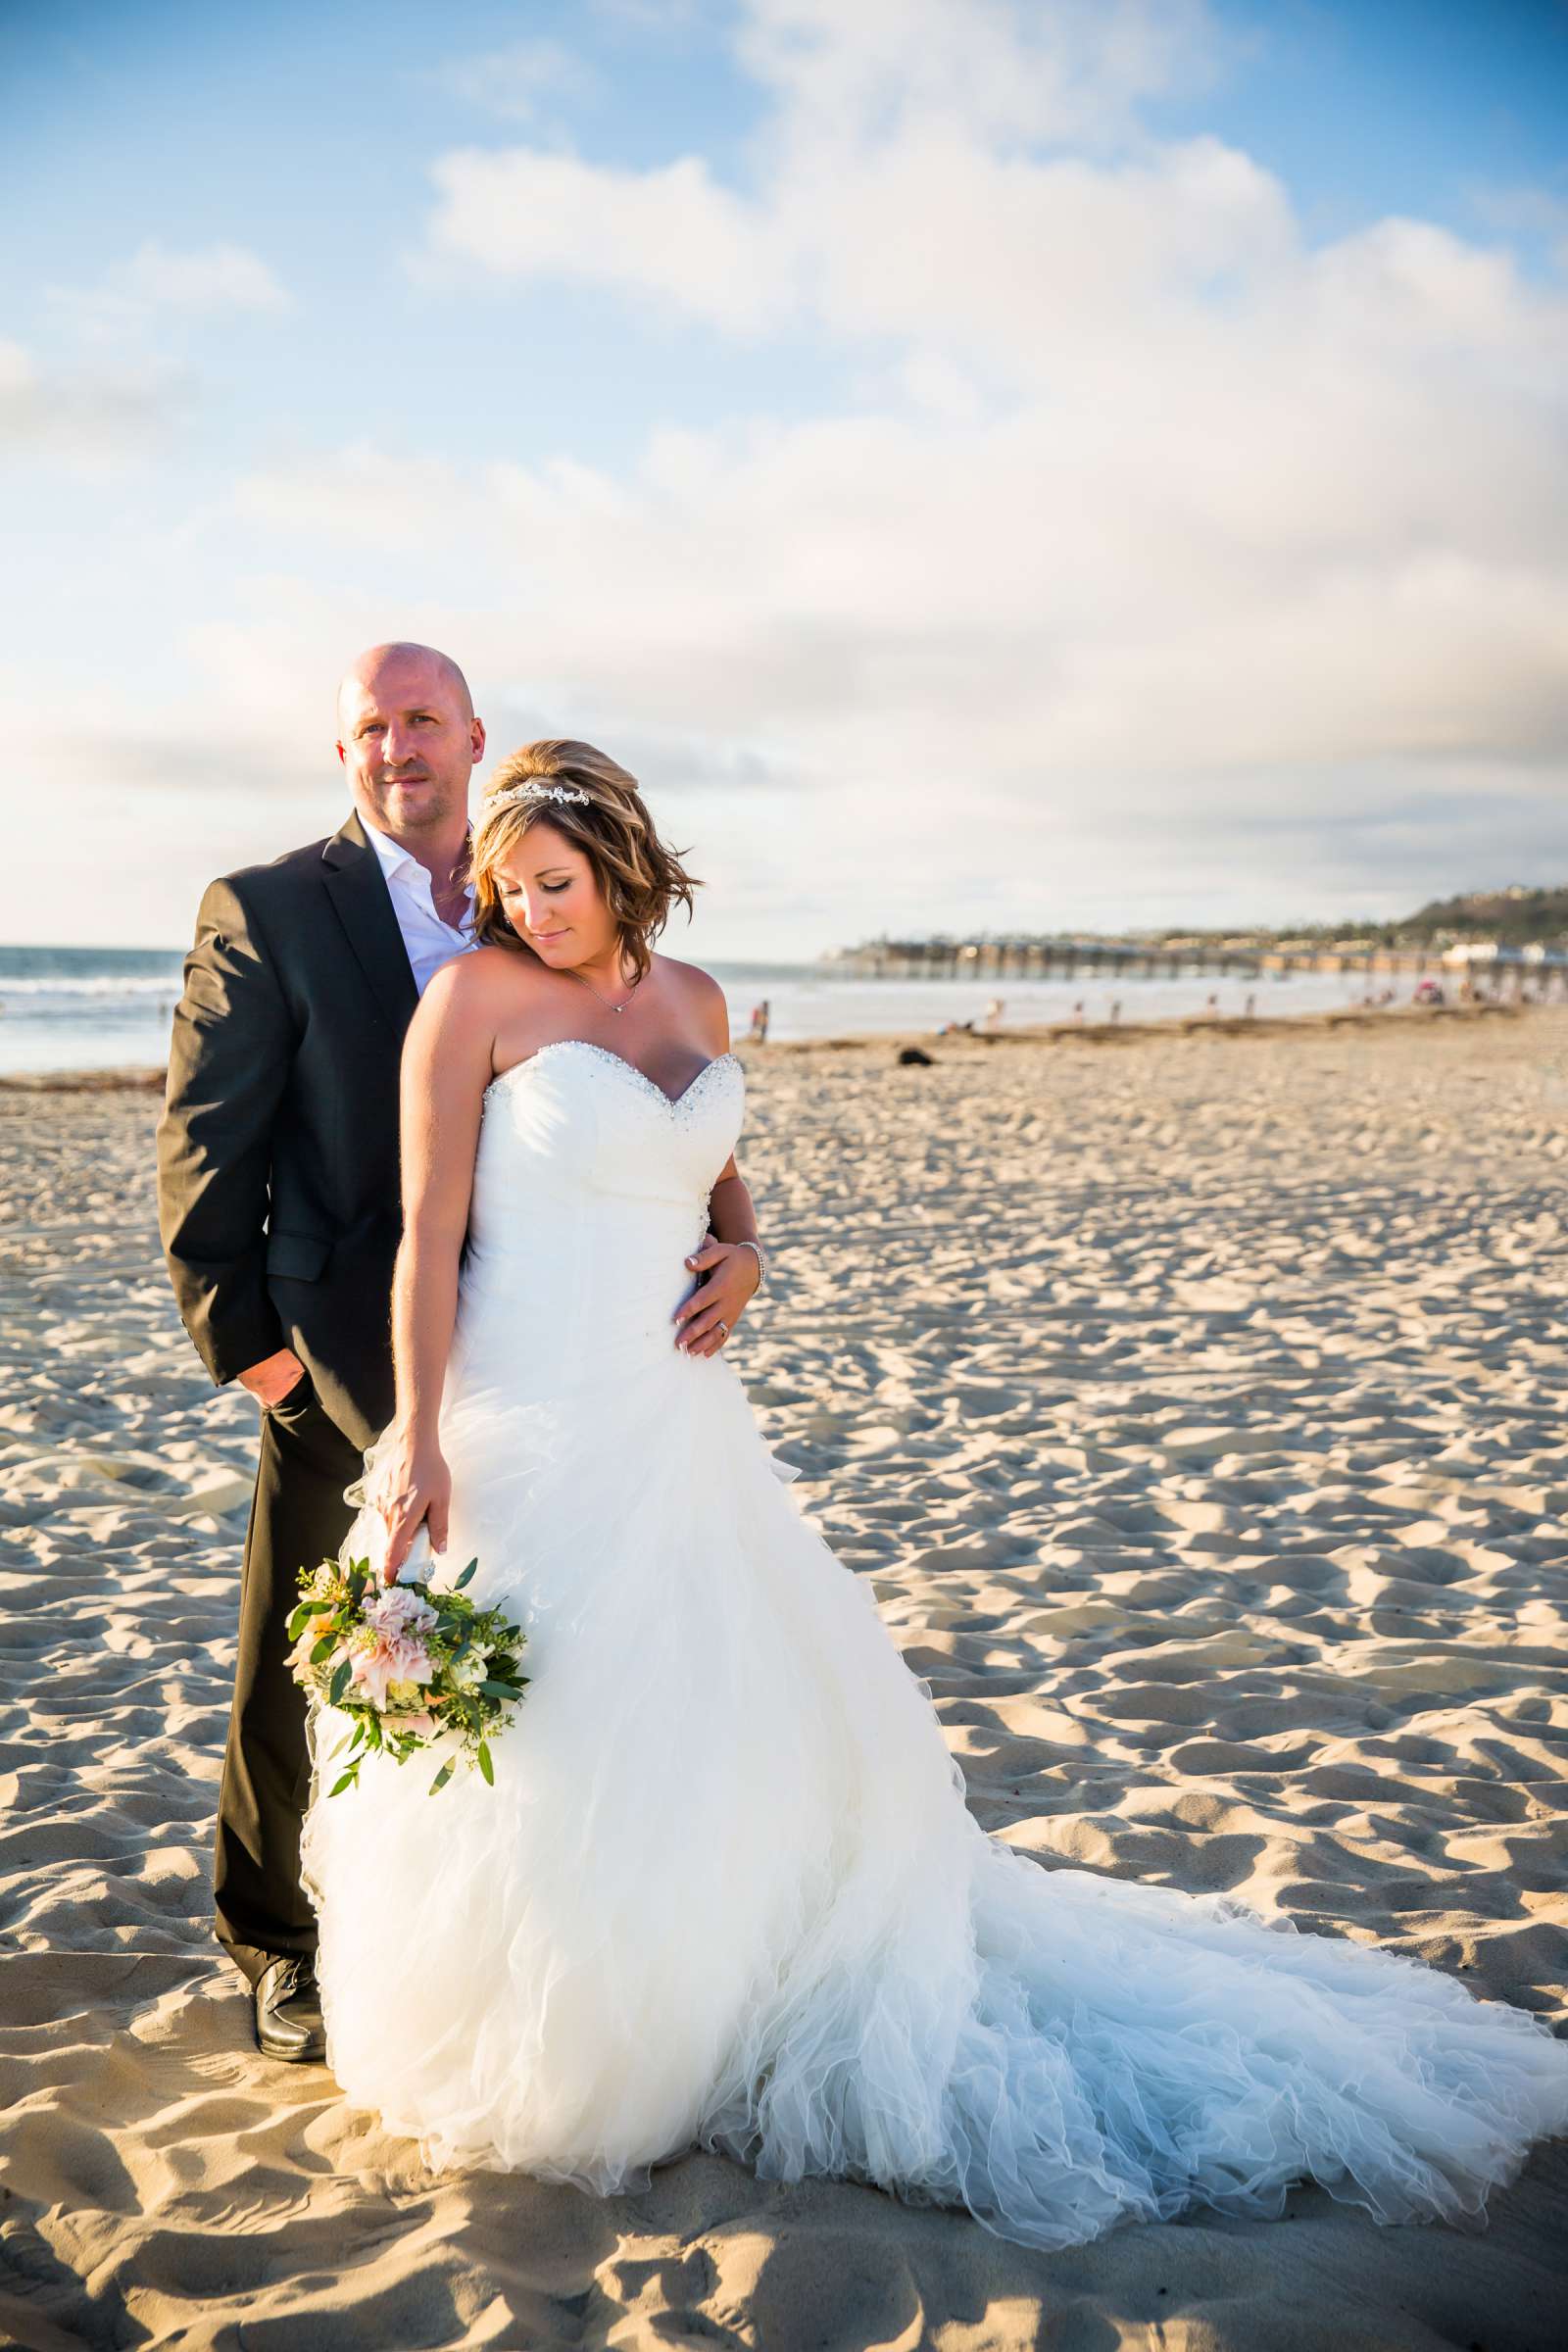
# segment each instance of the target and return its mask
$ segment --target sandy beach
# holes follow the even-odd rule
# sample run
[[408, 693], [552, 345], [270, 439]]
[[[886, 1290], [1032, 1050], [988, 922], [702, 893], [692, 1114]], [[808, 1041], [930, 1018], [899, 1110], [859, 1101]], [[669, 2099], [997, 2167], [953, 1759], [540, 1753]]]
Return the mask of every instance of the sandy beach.
[[[982, 1824], [1037, 1857], [1196, 1890], [1226, 1889], [1307, 1930], [1387, 1945], [1568, 2026], [1568, 1008], [1477, 1018], [1042, 1042], [925, 1041], [932, 1066], [899, 1067], [893, 1043], [746, 1050], [752, 1102], [741, 1152], [775, 1268], [732, 1353], [804, 1501], [930, 1687]], [[243, 1393], [214, 1394], [178, 1325], [155, 1236], [151, 1091], [0, 1092], [4, 1384], [0, 1401], [4, 1832], [0, 1834], [0, 2341], [27, 2347], [656, 2347], [1224, 2352], [1549, 2352], [1568, 2340], [1568, 2142], [1540, 2149], [1482, 2232], [1382, 2228], [1307, 2186], [1278, 2223], [1138, 2227], [1052, 2257], [848, 2183], [777, 2187], [707, 2155], [664, 2168], [647, 2194], [607, 2202], [513, 2176], [426, 2177], [413, 2147], [343, 2105], [327, 2073], [267, 2063], [252, 2048], [246, 1996], [210, 1942], [210, 1850], [257, 1415]], [[388, 2004], [419, 1989], [389, 1951]]]

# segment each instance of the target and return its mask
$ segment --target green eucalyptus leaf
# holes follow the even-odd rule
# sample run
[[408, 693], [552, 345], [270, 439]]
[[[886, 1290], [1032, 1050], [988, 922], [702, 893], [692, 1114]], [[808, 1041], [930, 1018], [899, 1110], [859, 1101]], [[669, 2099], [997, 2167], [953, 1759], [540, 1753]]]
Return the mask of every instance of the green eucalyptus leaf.
[[487, 1741], [481, 1737], [477, 1748], [477, 1760], [481, 1774], [487, 1785], [494, 1787], [494, 1776], [491, 1756]]
[[328, 1692], [329, 1703], [336, 1706], [342, 1698], [350, 1681], [352, 1669], [351, 1661], [345, 1657], [338, 1665], [332, 1677]]
[[343, 1773], [330, 1790], [328, 1796], [334, 1796], [348, 1788], [357, 1786], [358, 1778], [358, 1763]]
[[442, 1767], [430, 1785], [429, 1793], [436, 1793], [446, 1785], [453, 1775], [455, 1760], [449, 1759]]
[[467, 1585], [477, 1570], [478, 1562], [476, 1557], [469, 1561], [466, 1566], [456, 1580], [453, 1588], [454, 1592], [460, 1591]]

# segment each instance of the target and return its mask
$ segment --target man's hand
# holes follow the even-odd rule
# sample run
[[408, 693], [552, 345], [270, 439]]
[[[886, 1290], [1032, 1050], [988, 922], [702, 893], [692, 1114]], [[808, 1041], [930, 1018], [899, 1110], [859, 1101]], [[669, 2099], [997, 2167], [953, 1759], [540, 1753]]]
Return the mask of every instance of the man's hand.
[[716, 1354], [760, 1285], [760, 1275], [756, 1251], [742, 1244], [727, 1244], [710, 1237], [685, 1262], [689, 1269], [706, 1278], [674, 1314], [678, 1330], [675, 1346], [694, 1355]]
[[293, 1351], [285, 1348], [237, 1375], [239, 1383], [266, 1407], [271, 1407], [282, 1401], [304, 1376], [305, 1366]]
[[383, 1579], [389, 1585], [395, 1582], [420, 1524], [425, 1525], [432, 1550], [439, 1553], [446, 1549], [451, 1494], [451, 1474], [437, 1445], [401, 1433], [377, 1469], [375, 1502], [387, 1529], [387, 1549], [382, 1568]]

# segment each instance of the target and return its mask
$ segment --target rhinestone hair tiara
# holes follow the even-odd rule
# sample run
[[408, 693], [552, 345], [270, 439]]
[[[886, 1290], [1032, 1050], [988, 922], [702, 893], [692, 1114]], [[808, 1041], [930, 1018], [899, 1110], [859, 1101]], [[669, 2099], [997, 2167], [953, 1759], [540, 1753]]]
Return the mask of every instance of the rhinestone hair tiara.
[[529, 779], [487, 796], [484, 806], [489, 809], [539, 800], [547, 800], [560, 805], [574, 804], [591, 805], [591, 795], [582, 789], [535, 779]]

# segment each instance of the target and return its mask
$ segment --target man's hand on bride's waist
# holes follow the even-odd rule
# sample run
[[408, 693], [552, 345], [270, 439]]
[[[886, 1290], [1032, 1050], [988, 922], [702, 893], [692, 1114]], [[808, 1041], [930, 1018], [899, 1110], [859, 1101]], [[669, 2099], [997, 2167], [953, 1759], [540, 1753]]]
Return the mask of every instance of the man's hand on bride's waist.
[[675, 1312], [676, 1346], [692, 1355], [713, 1355], [722, 1347], [761, 1282], [761, 1261], [755, 1246], [745, 1242], [724, 1243], [710, 1235], [703, 1245], [684, 1260], [686, 1265], [699, 1279], [698, 1287]]
[[412, 1432], [399, 1432], [377, 1469], [374, 1503], [387, 1528], [387, 1548], [382, 1572], [385, 1583], [394, 1583], [420, 1524], [426, 1527], [432, 1551], [440, 1552], [446, 1549], [451, 1494], [451, 1474], [438, 1445]]

